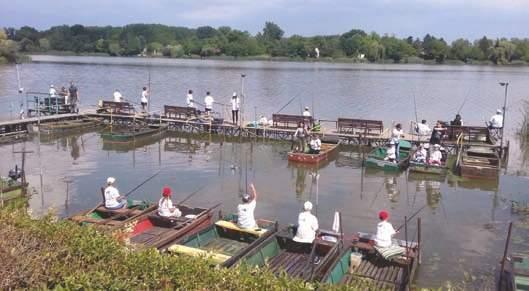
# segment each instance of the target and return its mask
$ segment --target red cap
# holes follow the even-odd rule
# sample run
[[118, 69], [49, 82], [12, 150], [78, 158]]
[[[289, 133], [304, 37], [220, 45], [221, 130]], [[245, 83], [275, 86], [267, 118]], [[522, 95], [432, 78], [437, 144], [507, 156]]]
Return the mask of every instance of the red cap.
[[379, 212], [379, 217], [381, 220], [385, 220], [389, 218], [389, 213], [385, 210], [383, 210]]
[[170, 187], [166, 186], [163, 188], [162, 195], [165, 197], [169, 197], [172, 193], [172, 191]]

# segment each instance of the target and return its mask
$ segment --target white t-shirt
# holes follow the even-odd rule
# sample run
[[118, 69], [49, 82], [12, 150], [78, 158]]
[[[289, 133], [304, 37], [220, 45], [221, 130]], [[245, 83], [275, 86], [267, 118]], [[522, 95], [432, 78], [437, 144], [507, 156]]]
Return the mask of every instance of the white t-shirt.
[[490, 122], [491, 127], [496, 128], [502, 128], [503, 126], [503, 116], [500, 114], [496, 114], [491, 117]]
[[307, 243], [311, 243], [314, 241], [316, 233], [319, 227], [317, 218], [309, 211], [305, 211], [300, 213], [298, 217], [298, 226], [296, 234], [293, 240], [297, 242]]
[[316, 150], [320, 150], [321, 148], [321, 140], [319, 139], [314, 139], [310, 141], [310, 145], [311, 149]]
[[310, 111], [306, 110], [305, 110], [302, 115], [305, 117], [310, 117], [311, 115]]
[[232, 98], [230, 102], [231, 102], [232, 108], [232, 110], [239, 110], [240, 105], [240, 101], [238, 97], [236, 98]]
[[193, 98], [193, 95], [191, 94], [187, 94], [186, 102], [188, 107], [192, 108], [196, 107], [195, 106]]
[[415, 155], [416, 158], [426, 158], [427, 154], [427, 152], [425, 148], [421, 148], [418, 150], [417, 151]]
[[122, 100], [122, 96], [120, 92], [119, 91], [115, 91], [113, 94], [114, 100], [114, 102], [121, 102]]
[[430, 128], [427, 124], [419, 123], [418, 125], [417, 123], [418, 133], [420, 135], [428, 135], [430, 134], [432, 130]]
[[399, 130], [396, 128], [395, 127], [392, 131], [391, 140], [393, 140], [395, 143], [399, 143], [400, 139], [400, 138], [403, 134], [403, 129]]
[[141, 103], [148, 103], [148, 92], [147, 90], [143, 90], [142, 93], [141, 99]]
[[257, 226], [254, 216], [254, 212], [256, 205], [256, 201], [255, 199], [248, 203], [239, 204], [237, 208], [238, 208], [238, 223], [239, 227], [248, 229], [249, 228], [256, 228]]
[[56, 97], [57, 93], [55, 88], [50, 88], [49, 93], [50, 96], [52, 97]]
[[396, 159], [396, 147], [394, 146], [387, 148], [386, 153], [386, 157], [389, 159]]
[[105, 199], [105, 207], [113, 208], [118, 206], [120, 204], [117, 199], [120, 197], [119, 191], [113, 186], [107, 186], [105, 189], [104, 193]]
[[442, 156], [442, 155], [441, 151], [437, 150], [435, 150], [431, 153], [430, 158], [431, 161], [436, 161], [441, 162]]
[[173, 216], [176, 217], [180, 217], [181, 215], [181, 211], [180, 213], [179, 209], [175, 208], [174, 211], [172, 210], [173, 206], [172, 200], [169, 198], [162, 197], [159, 201], [158, 208], [158, 213], [160, 216], [167, 217]]
[[381, 221], [383, 222], [379, 222], [377, 226], [377, 230], [375, 240], [376, 245], [380, 247], [390, 247], [392, 244], [392, 237], [396, 232], [393, 227], [392, 224], [386, 221]]
[[259, 123], [261, 125], [268, 125], [268, 121], [266, 117], [265, 118], [264, 116], [260, 118]]
[[205, 104], [205, 108], [209, 109], [213, 109], [212, 108], [214, 101], [213, 97], [209, 95], [207, 95], [204, 100]]

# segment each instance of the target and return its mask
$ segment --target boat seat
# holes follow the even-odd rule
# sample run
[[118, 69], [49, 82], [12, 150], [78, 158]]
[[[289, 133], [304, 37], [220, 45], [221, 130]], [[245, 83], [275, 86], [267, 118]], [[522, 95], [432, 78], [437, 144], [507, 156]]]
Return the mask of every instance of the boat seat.
[[141, 211], [135, 209], [124, 208], [116, 209], [108, 209], [104, 206], [101, 206], [97, 208], [96, 211], [109, 214], [111, 216], [122, 214], [133, 215], [137, 215], [139, 211], [140, 214], [141, 212]]
[[168, 251], [172, 253], [182, 254], [191, 256], [211, 258], [215, 263], [220, 264], [226, 261], [231, 258], [231, 256], [200, 249], [178, 244], [168, 247]]
[[161, 216], [157, 213], [153, 213], [153, 214], [148, 215], [148, 217], [154, 225], [162, 227], [166, 227], [171, 228], [178, 225], [179, 224], [183, 223], [188, 220], [189, 219], [187, 219], [183, 217], [165, 217]]
[[216, 222], [215, 221], [215, 225], [228, 229], [250, 234], [258, 236], [262, 236], [264, 234], [269, 230], [265, 229], [245, 229], [241, 228], [236, 224], [230, 221], [220, 220]]

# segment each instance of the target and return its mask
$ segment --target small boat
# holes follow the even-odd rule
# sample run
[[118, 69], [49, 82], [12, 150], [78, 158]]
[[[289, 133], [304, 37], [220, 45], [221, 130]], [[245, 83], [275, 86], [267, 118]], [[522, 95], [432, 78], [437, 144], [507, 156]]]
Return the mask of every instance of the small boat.
[[239, 264], [244, 264], [261, 267], [267, 266], [276, 276], [285, 271], [289, 277], [302, 279], [308, 281], [319, 281], [324, 273], [338, 254], [338, 243], [329, 241], [318, 238], [311, 244], [307, 243], [300, 243], [293, 240], [294, 235], [292, 229], [272, 235], [257, 246], [251, 250], [240, 259]]
[[373, 235], [364, 233], [360, 233], [350, 242], [346, 243], [346, 246], [331, 264], [331, 266], [323, 276], [322, 282], [332, 284], [337, 284], [354, 287], [360, 290], [408, 290], [413, 279], [419, 262], [419, 244], [412, 242], [398, 241], [399, 245], [406, 248], [407, 252], [401, 257], [389, 261], [385, 259], [377, 253], [373, 246]]
[[472, 146], [460, 153], [459, 167], [460, 175], [465, 178], [488, 179], [498, 179], [499, 169], [500, 164], [498, 154], [494, 148], [479, 146]]
[[401, 139], [400, 144], [400, 151], [399, 149], [400, 161], [398, 162], [393, 162], [385, 160], [386, 154], [386, 147], [378, 147], [369, 153], [364, 163], [366, 167], [380, 168], [386, 171], [397, 171], [405, 169], [408, 167], [411, 154], [411, 150], [412, 146], [410, 142]]
[[98, 127], [102, 125], [102, 122], [100, 120], [92, 118], [81, 118], [83, 119], [68, 120], [53, 122], [42, 123], [38, 129], [42, 134], [52, 134], [65, 133], [82, 130], [89, 129], [93, 129]]
[[0, 201], [6, 202], [7, 201], [15, 199], [23, 196], [23, 191], [26, 186], [27, 188], [27, 182], [24, 186], [20, 181], [14, 180], [8, 177], [0, 177]]
[[130, 243], [149, 247], [162, 248], [167, 244], [184, 236], [198, 231], [203, 229], [211, 224], [212, 215], [212, 209], [190, 207], [185, 205], [179, 205], [178, 208], [182, 213], [181, 217], [163, 217], [158, 214], [156, 209], [128, 223], [124, 226], [124, 230]]
[[302, 163], [317, 164], [323, 161], [328, 159], [331, 154], [336, 150], [339, 144], [322, 143], [320, 153], [318, 154], [313, 154], [294, 152], [292, 151], [288, 153], [288, 160], [294, 162]]
[[146, 136], [151, 135], [159, 134], [167, 130], [168, 124], [151, 124], [151, 125], [139, 127], [131, 128], [126, 128], [118, 127], [101, 133], [101, 137], [102, 137], [104, 141], [113, 142], [128, 142], [132, 141], [137, 138]]
[[242, 229], [237, 226], [236, 222], [236, 215], [231, 215], [212, 224], [208, 227], [197, 233], [185, 237], [175, 242], [167, 248], [168, 252], [175, 254], [197, 256], [205, 256], [210, 258], [214, 264], [220, 265], [224, 267], [229, 267], [236, 263], [241, 257], [261, 242], [272, 235], [277, 231], [277, 223], [275, 222], [261, 219], [256, 221], [260, 229]]
[[127, 204], [127, 208], [125, 208], [114, 210], [107, 209], [103, 204], [100, 204], [95, 208], [81, 212], [70, 217], [69, 219], [81, 224], [89, 224], [108, 229], [114, 229], [125, 225], [140, 216], [152, 212], [158, 205], [150, 204], [144, 201], [137, 201], [129, 200]]
[[499, 276], [501, 271], [497, 271], [496, 281], [497, 283], [497, 290], [512, 291], [516, 291], [529, 290], [529, 257], [522, 255], [512, 255], [505, 263], [505, 268], [502, 276]]

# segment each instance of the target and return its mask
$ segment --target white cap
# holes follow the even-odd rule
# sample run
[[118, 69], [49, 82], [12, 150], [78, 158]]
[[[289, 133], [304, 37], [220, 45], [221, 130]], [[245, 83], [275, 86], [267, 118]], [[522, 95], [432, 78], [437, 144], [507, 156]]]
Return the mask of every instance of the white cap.
[[434, 148], [440, 148], [440, 144], [434, 144]]
[[307, 211], [311, 211], [313, 207], [312, 203], [310, 201], [306, 201], [304, 204], [304, 210]]
[[50, 88], [54, 88], [54, 85], [52, 84], [51, 83]]
[[396, 144], [395, 143], [395, 141], [394, 140], [390, 140], [389, 144], [392, 145]]
[[430, 146], [430, 144], [428, 143], [426, 143], [422, 146], [426, 149], [428, 149]]
[[235, 92], [234, 91], [232, 96], [235, 97], [237, 96], [237, 93]]
[[496, 112], [497, 114], [501, 114], [502, 112], [502, 110], [501, 109], [497, 109]]
[[113, 177], [108, 177], [107, 180], [107, 184], [113, 184], [115, 182], [115, 178]]

